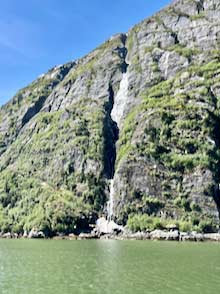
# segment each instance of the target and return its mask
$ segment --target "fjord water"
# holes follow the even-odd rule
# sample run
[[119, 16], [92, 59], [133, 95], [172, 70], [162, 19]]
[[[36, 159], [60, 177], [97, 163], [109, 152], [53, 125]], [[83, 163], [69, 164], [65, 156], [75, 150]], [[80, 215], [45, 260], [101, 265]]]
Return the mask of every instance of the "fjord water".
[[184, 293], [203, 294], [218, 293], [220, 289], [220, 244], [208, 243], [184, 243], [129, 241], [72, 241], [16, 240], [0, 240], [0, 294], [33, 294], [37, 293], [58, 294], [64, 293], [85, 294], [125, 294], [146, 294], [169, 294]]

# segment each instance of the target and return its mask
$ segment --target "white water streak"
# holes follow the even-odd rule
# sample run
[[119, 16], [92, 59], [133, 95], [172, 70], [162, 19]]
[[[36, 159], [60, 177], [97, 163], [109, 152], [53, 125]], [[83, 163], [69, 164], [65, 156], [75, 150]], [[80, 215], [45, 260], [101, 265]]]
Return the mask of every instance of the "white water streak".
[[110, 223], [111, 221], [113, 216], [114, 200], [114, 180], [112, 180], [114, 179], [110, 180], [110, 188], [109, 201], [107, 203], [107, 219]]
[[125, 108], [126, 108], [128, 93], [128, 75], [127, 73], [123, 73], [122, 80], [121, 79], [119, 90], [114, 99], [114, 103], [111, 115], [112, 120], [116, 122], [120, 130], [121, 119], [122, 120], [124, 113]]
[[[115, 97], [114, 98], [114, 104], [111, 112], [111, 116], [112, 120], [116, 122], [119, 129], [120, 129], [120, 125], [123, 117], [124, 115], [124, 111], [126, 107], [128, 95], [128, 74], [123, 72], [122, 76], [122, 80], [121, 80], [119, 89]], [[109, 200], [107, 203], [107, 220], [109, 223], [113, 220], [114, 212], [114, 193], [115, 195], [114, 186], [114, 179], [110, 179], [110, 187]]]

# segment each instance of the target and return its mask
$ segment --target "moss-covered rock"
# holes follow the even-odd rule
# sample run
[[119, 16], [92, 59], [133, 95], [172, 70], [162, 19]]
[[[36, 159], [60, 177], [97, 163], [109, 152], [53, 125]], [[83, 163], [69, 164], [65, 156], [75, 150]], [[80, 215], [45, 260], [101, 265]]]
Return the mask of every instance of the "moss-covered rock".
[[[19, 233], [33, 229], [42, 231], [49, 236], [59, 232], [67, 233], [88, 230], [90, 224], [94, 224], [98, 216], [106, 213], [106, 203], [109, 198], [109, 183], [111, 179], [111, 195], [114, 201], [113, 216], [118, 223], [129, 225], [133, 231], [160, 228], [175, 221], [183, 231], [193, 230], [206, 232], [217, 229], [220, 207], [220, 194], [219, 190], [220, 176], [220, 138], [219, 134], [220, 118], [220, 44], [220, 6], [215, 0], [198, 1], [178, 0], [160, 12], [137, 25], [126, 34], [117, 34], [80, 60], [56, 67], [16, 94], [0, 111], [0, 231], [11, 231]], [[112, 110], [116, 117], [114, 122], [111, 116]]]

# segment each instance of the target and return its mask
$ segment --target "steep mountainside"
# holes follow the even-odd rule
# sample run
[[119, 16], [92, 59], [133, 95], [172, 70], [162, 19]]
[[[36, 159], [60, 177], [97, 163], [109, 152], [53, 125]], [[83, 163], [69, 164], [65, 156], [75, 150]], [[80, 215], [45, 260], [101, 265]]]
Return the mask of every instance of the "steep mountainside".
[[99, 216], [106, 213], [108, 199], [111, 198], [112, 213], [111, 217], [120, 224], [128, 223], [145, 230], [148, 226], [162, 227], [164, 222], [175, 221], [191, 230], [213, 231], [217, 229], [220, 206], [220, 46], [220, 3], [216, 0], [177, 0], [165, 9], [134, 27], [126, 34], [116, 35], [82, 59], [54, 68], [27, 87], [18, 92], [14, 98], [0, 109], [0, 231], [12, 231], [21, 233], [25, 230], [29, 231], [33, 228], [44, 231], [48, 235], [58, 232], [67, 233], [87, 228], [89, 223], [94, 223]]

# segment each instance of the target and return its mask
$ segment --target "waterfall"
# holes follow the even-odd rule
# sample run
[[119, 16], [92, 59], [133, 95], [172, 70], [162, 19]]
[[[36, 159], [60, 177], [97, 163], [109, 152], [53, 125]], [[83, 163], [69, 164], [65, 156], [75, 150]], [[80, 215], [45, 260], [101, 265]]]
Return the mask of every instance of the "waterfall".
[[114, 199], [114, 181], [112, 178], [110, 181], [110, 186], [109, 201], [107, 203], [107, 218], [108, 222], [111, 222], [112, 220], [113, 215]]
[[[120, 82], [119, 90], [115, 96], [111, 87], [109, 91], [110, 95], [110, 100], [112, 103], [112, 108], [110, 114], [112, 121], [116, 123], [120, 133], [122, 119], [123, 119], [125, 111], [128, 101], [128, 73], [123, 71], [122, 72], [122, 78]], [[118, 225], [114, 222], [114, 216], [115, 194], [114, 170], [115, 159], [112, 162], [113, 165], [111, 177], [109, 177], [109, 198], [106, 209], [107, 215], [107, 219], [104, 217], [99, 218], [96, 225], [98, 232], [106, 234], [111, 234], [115, 231], [123, 231], [124, 229], [122, 226]], [[124, 64], [126, 64], [126, 69], [128, 65], [124, 60]]]
[[127, 100], [128, 92], [128, 73], [126, 72], [124, 73], [123, 74], [122, 79], [120, 83], [119, 91], [118, 92], [114, 99], [114, 103], [113, 108], [111, 112], [111, 116], [112, 120], [116, 122], [120, 130], [121, 119], [122, 120], [128, 99]]
[[[114, 99], [113, 107], [111, 113], [111, 117], [114, 122], [116, 122], [119, 129], [120, 131], [120, 125], [124, 114], [124, 110], [126, 106], [128, 93], [128, 76], [127, 72], [122, 74], [122, 79], [120, 83], [119, 89]], [[109, 222], [113, 221], [114, 200], [114, 193], [115, 195], [114, 186], [114, 176], [110, 181], [109, 196], [109, 200], [107, 203], [107, 221]]]

